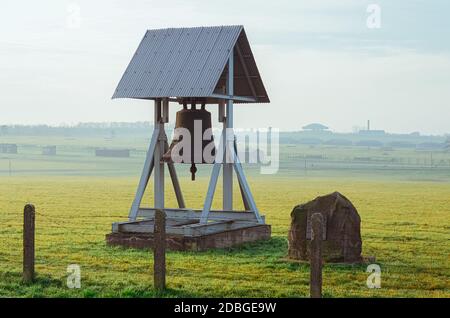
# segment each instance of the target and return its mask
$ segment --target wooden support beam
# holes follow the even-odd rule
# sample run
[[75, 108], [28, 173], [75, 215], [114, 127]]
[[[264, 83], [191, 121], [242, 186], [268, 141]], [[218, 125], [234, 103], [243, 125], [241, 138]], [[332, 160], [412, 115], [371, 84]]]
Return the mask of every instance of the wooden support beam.
[[[203, 223], [207, 223], [212, 204], [217, 183], [220, 171], [222, 164], [221, 162], [215, 162], [213, 167], [209, 184], [202, 211], [200, 222]], [[223, 141], [224, 143], [223, 135], [223, 131], [220, 138], [220, 142], [216, 152], [216, 158], [223, 158]]]
[[210, 97], [215, 98], [229, 100], [241, 101], [250, 102], [255, 102], [257, 101], [256, 98], [255, 98], [251, 96], [236, 96], [224, 94], [219, 94], [215, 93], [211, 95], [210, 96]]
[[23, 283], [29, 283], [33, 282], [35, 274], [35, 207], [31, 204], [27, 204], [24, 208], [23, 238]]
[[154, 286], [156, 290], [161, 291], [165, 290], [166, 284], [166, 217], [165, 213], [161, 210], [157, 210], [155, 216], [155, 223], [153, 236], [154, 238]]
[[165, 147], [164, 138], [166, 138], [164, 130], [164, 124], [161, 117], [162, 115], [161, 103], [161, 99], [157, 99], [155, 102], [155, 126], [158, 126], [159, 130], [158, 142], [155, 148], [154, 157], [154, 206], [157, 208], [164, 208], [164, 162], [161, 161], [163, 156]]
[[[232, 158], [229, 154], [234, 146], [234, 131], [233, 133], [234, 122], [233, 99], [228, 99], [226, 106], [226, 117], [223, 126], [223, 131], [222, 135], [223, 141], [223, 190], [223, 210], [233, 210], [233, 166], [229, 159]], [[234, 94], [234, 53], [233, 51], [228, 60], [228, 68], [226, 86], [226, 93], [232, 97]], [[232, 147], [229, 146], [231, 142]]]
[[[250, 78], [255, 79], [259, 78], [259, 76], [234, 76], [234, 79], [245, 79]], [[220, 79], [222, 80], [226, 79], [226, 76], [221, 76]]]
[[234, 157], [233, 162], [234, 160], [234, 166], [238, 180], [240, 184], [242, 187], [244, 196], [255, 216], [260, 224], [264, 224], [264, 220], [260, 215], [255, 202], [248, 183], [246, 178], [240, 161], [238, 156], [237, 155], [236, 148], [234, 154], [233, 152]]
[[[211, 220], [205, 224], [199, 223], [200, 219], [192, 220], [185, 220], [181, 222], [167, 217], [167, 212], [166, 215], [166, 233], [170, 235], [189, 236], [189, 237], [206, 235], [216, 233], [242, 228], [250, 227], [258, 225], [257, 221], [239, 220]], [[117, 222], [114, 227], [117, 230], [113, 233], [146, 233], [150, 234], [154, 232], [155, 228], [155, 220], [147, 220], [132, 222]]]
[[[168, 163], [167, 163], [170, 176], [174, 190], [179, 208], [185, 208], [185, 203], [181, 188], [176, 171], [174, 163], [170, 162]], [[165, 142], [164, 153], [168, 152], [169, 146], [169, 145], [166, 137]]]
[[[231, 211], [215, 210], [211, 210], [208, 217], [209, 220], [233, 220], [258, 221], [253, 211]], [[167, 218], [190, 219], [201, 219], [202, 210], [198, 209], [187, 209], [167, 208], [162, 209], [166, 212]], [[140, 208], [138, 212], [138, 217], [149, 218], [151, 219], [154, 218], [156, 208]], [[264, 216], [261, 216], [261, 218], [264, 223]]]
[[312, 229], [312, 237], [310, 251], [311, 251], [310, 260], [310, 294], [311, 298], [322, 298], [322, 254], [323, 218], [322, 214], [318, 213], [314, 213], [311, 217]]
[[160, 131], [158, 127], [155, 127], [146, 156], [146, 158], [135, 197], [132, 204], [129, 214], [129, 220], [136, 220], [137, 214], [146, 188], [154, 167], [154, 154], [158, 141]]
[[[245, 192], [244, 187], [239, 178], [238, 177], [238, 182], [240, 190], [241, 195], [243, 202], [245, 210], [247, 211], [251, 210], [251, 208], [250, 204], [247, 199], [247, 197], [245, 194]], [[237, 144], [235, 140], [234, 142], [234, 150], [237, 157], [238, 155]]]
[[236, 44], [236, 48], [237, 54], [241, 63], [245, 75], [251, 91], [253, 96], [256, 98], [257, 96], [256, 90], [250, 77], [250, 75], [245, 62], [244, 59], [243, 55], [240, 48], [239, 44]]

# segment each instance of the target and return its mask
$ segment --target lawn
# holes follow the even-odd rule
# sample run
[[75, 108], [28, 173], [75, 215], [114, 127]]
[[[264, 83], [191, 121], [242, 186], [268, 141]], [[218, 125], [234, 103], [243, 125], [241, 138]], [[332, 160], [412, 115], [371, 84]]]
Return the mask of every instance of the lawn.
[[[326, 297], [450, 297], [450, 182], [406, 181], [369, 178], [360, 178], [287, 177], [277, 176], [251, 176], [250, 181], [259, 208], [272, 228], [272, 240], [226, 250], [217, 250], [199, 253], [187, 252], [169, 252], [167, 256], [167, 280], [168, 290], [163, 297], [304, 297], [309, 295], [309, 266], [286, 261], [287, 239], [291, 210], [295, 205], [312, 199], [318, 195], [338, 190], [347, 196], [356, 206], [362, 219], [363, 255], [376, 257], [376, 263], [381, 265], [381, 289], [369, 289], [366, 285], [366, 265], [350, 266], [326, 264], [324, 268], [324, 293]], [[152, 253], [148, 251], [107, 247], [104, 235], [110, 232], [112, 222], [125, 220], [137, 183], [137, 176], [47, 176], [1, 176], [0, 181], [0, 297], [151, 297], [157, 295], [152, 288]], [[21, 284], [22, 222], [23, 205], [27, 202], [36, 204], [36, 263], [37, 279], [34, 285]], [[188, 207], [200, 207], [207, 187], [207, 179], [201, 175], [196, 182], [181, 180]], [[79, 264], [81, 268], [81, 289], [66, 288], [67, 269], [68, 264]], [[174, 195], [168, 190], [168, 206], [175, 206]], [[145, 204], [151, 204], [152, 193], [147, 193]], [[221, 204], [220, 195], [215, 205]]]

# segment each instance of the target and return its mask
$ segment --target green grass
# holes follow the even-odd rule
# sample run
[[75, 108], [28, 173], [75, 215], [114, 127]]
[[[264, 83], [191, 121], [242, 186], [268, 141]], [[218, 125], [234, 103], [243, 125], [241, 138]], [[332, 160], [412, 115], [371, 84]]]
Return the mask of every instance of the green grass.
[[[324, 268], [324, 294], [329, 297], [450, 297], [450, 182], [418, 182], [381, 179], [335, 178], [289, 176], [250, 176], [250, 182], [259, 207], [273, 231], [272, 240], [226, 250], [217, 250], [200, 253], [184, 252], [169, 252], [167, 256], [167, 293], [157, 294], [152, 287], [152, 253], [148, 251], [106, 247], [105, 234], [109, 233], [112, 222], [125, 220], [137, 183], [137, 177], [75, 176], [71, 177], [51, 176], [24, 176], [0, 177], [0, 296], [5, 297], [209, 297], [304, 297], [309, 295], [309, 265], [289, 262], [284, 259], [287, 252], [287, 235], [292, 207], [322, 194], [338, 190], [354, 202], [362, 218], [363, 255], [375, 256], [382, 269], [382, 289], [368, 289], [366, 267], [326, 264]], [[21, 284], [22, 218], [23, 205], [32, 201], [37, 207], [36, 232], [36, 259], [37, 281], [31, 285]], [[197, 182], [181, 181], [188, 207], [200, 207], [206, 190], [207, 179], [201, 176]], [[66, 283], [68, 264], [80, 264], [82, 273], [82, 289], [67, 289]], [[173, 195], [169, 190], [168, 206], [175, 206]], [[153, 194], [147, 193], [144, 204], [151, 204]], [[239, 189], [235, 189], [236, 206], [242, 205], [237, 201]], [[215, 201], [216, 208], [221, 205], [220, 199]]]

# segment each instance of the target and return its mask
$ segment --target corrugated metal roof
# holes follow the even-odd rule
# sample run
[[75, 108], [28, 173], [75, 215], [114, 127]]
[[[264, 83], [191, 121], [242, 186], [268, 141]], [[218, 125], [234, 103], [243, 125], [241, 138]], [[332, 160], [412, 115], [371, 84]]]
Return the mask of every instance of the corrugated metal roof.
[[[255, 91], [257, 102], [269, 102], [268, 97], [254, 60], [243, 26], [220, 26], [214, 27], [175, 28], [152, 30], [148, 30], [145, 35], [121, 79], [112, 98], [127, 98], [150, 99], [167, 97], [188, 98], [198, 97], [204, 98], [209, 102], [215, 102], [215, 98], [207, 98], [218, 92], [225, 82], [226, 67], [229, 56], [234, 52], [235, 59], [234, 68], [235, 83], [234, 87], [235, 95], [242, 96], [253, 96]], [[234, 48], [237, 44], [239, 46], [240, 56]], [[249, 75], [245, 76], [244, 67]]]

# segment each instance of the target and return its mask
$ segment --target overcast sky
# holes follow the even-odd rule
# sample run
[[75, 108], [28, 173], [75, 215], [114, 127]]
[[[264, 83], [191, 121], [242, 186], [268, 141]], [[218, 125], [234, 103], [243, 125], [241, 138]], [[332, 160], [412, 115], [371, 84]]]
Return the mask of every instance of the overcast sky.
[[[417, 0], [312, 0], [308, 1], [288, 0], [267, 1], [255, 0], [182, 0], [178, 1], [110, 0], [42, 0], [38, 1], [2, 0], [0, 6], [0, 124], [72, 124], [89, 121], [152, 121], [153, 105], [150, 101], [111, 100], [112, 93], [146, 29], [167, 27], [244, 24], [272, 104], [239, 105], [235, 107], [236, 127], [277, 127], [283, 130], [293, 130], [312, 122], [327, 124], [333, 131], [352, 131], [355, 126], [363, 126], [369, 118], [373, 129], [384, 129], [391, 132], [420, 132], [435, 134], [450, 133], [450, 0], [421, 1]], [[381, 9], [381, 28], [367, 28], [368, 4], [377, 3]]]

